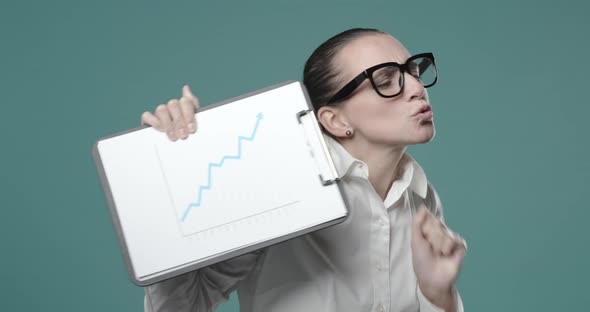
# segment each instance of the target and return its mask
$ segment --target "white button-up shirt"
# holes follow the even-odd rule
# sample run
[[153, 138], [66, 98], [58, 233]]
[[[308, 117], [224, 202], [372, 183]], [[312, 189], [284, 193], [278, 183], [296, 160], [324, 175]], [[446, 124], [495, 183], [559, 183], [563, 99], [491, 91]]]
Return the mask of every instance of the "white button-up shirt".
[[[408, 154], [404, 154], [400, 162], [400, 174], [394, 181], [384, 201], [378, 195], [368, 180], [368, 169], [366, 164], [354, 158], [336, 141], [326, 136], [329, 149], [338, 173], [349, 209], [349, 216], [344, 222], [261, 250], [232, 259], [146, 287], [145, 311], [213, 311], [218, 304], [228, 299], [230, 292], [237, 290], [241, 312], [276, 312], [328, 311], [341, 312], [374, 311], [378, 312], [393, 311], [443, 311], [427, 300], [418, 287], [412, 264], [411, 240], [412, 226], [412, 212], [422, 200], [434, 214], [442, 219], [442, 207], [437, 194], [427, 180], [423, 170]], [[461, 300], [457, 292], [458, 312], [464, 311]]]

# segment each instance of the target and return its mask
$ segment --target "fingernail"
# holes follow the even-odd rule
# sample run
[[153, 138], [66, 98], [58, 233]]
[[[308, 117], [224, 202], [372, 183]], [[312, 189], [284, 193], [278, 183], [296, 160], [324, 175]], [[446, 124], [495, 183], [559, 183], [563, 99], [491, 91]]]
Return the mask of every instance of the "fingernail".
[[174, 141], [175, 139], [174, 131], [171, 130], [167, 132], [167, 134], [170, 140]]
[[195, 126], [195, 124], [193, 123], [189, 123], [188, 126], [189, 131], [192, 133], [194, 133], [196, 129]]
[[181, 129], [178, 129], [179, 135], [179, 137], [184, 137], [185, 133], [185, 130], [183, 128], [179, 128]]

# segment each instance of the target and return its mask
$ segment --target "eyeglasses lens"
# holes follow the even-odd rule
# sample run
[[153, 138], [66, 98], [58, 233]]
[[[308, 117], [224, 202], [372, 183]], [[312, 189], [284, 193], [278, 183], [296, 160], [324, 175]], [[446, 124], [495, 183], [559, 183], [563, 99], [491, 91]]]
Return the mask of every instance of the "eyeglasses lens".
[[408, 64], [408, 69], [411, 75], [418, 79], [425, 87], [429, 87], [435, 83], [437, 74], [436, 68], [432, 62], [429, 58], [419, 58], [414, 60]]
[[[385, 66], [374, 71], [372, 77], [376, 87], [381, 94], [385, 96], [392, 96], [400, 93], [402, 82], [401, 73], [399, 67], [395, 66]], [[433, 85], [436, 80], [436, 76], [437, 74], [436, 69], [432, 62], [429, 58], [424, 57], [413, 60], [408, 64], [408, 72], [418, 80], [426, 87]]]

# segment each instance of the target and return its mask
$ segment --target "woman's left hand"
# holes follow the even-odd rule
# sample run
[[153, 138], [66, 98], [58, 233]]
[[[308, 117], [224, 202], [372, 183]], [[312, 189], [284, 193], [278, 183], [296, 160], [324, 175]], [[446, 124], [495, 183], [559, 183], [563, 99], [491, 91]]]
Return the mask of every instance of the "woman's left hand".
[[454, 284], [461, 269], [466, 250], [466, 245], [465, 240], [458, 235], [449, 230], [444, 223], [430, 213], [424, 204], [413, 218], [413, 229], [411, 246], [412, 248], [413, 266], [417, 279], [418, 285], [424, 296], [437, 306], [442, 308], [446, 311], [454, 311], [456, 304], [456, 299], [454, 293]]

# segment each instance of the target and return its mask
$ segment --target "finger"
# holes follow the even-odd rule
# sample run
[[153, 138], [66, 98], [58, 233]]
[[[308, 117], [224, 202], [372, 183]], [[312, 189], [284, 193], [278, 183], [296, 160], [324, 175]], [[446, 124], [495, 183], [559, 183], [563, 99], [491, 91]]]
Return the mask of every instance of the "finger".
[[437, 235], [437, 230], [439, 230], [439, 226], [434, 217], [428, 212], [427, 211], [425, 218], [425, 219], [422, 224], [421, 230], [424, 236], [428, 239], [429, 239]]
[[422, 227], [427, 217], [428, 212], [424, 204], [423, 207], [420, 207], [417, 213], [413, 216], [412, 245], [416, 248], [425, 252], [430, 252], [431, 250], [430, 245], [424, 236], [422, 231]]
[[444, 237], [442, 245], [442, 253], [446, 256], [451, 255], [456, 249], [460, 247], [467, 250], [467, 245], [465, 240], [458, 234], [448, 228], [445, 224], [441, 222], [441, 226]]
[[172, 127], [175, 132], [176, 138], [186, 138], [187, 133], [186, 129], [186, 125], [182, 116], [182, 110], [181, 112], [179, 101], [175, 99], [173, 99], [168, 102], [167, 106], [171, 116], [172, 120]]
[[172, 120], [168, 109], [166, 105], [162, 104], [162, 105], [157, 106], [155, 116], [157, 117], [160, 122], [161, 128], [161, 130], [166, 132], [170, 140], [174, 141], [177, 139], [175, 135], [175, 133], [172, 127]]
[[421, 233], [422, 232], [421, 230], [424, 224], [424, 223], [427, 219], [428, 215], [428, 211], [425, 204], [422, 204], [418, 209], [418, 211], [413, 218], [413, 226], [414, 230]]
[[193, 134], [196, 130], [196, 122], [195, 115], [194, 111], [195, 109], [193, 105], [188, 98], [187, 98], [183, 96], [180, 100], [180, 108], [182, 112], [182, 115], [184, 119], [187, 126], [187, 131]]
[[442, 241], [440, 251], [441, 249], [441, 253], [440, 255], [444, 256], [448, 256], [452, 254], [453, 250], [459, 246], [459, 242], [457, 240], [450, 236], [445, 236], [443, 240]]
[[157, 117], [155, 116], [150, 112], [146, 111], [141, 116], [141, 124], [142, 126], [146, 125], [151, 126], [159, 130], [161, 130], [160, 128], [161, 124]]
[[435, 254], [440, 255], [443, 241], [445, 237], [447, 237], [446, 233], [443, 228], [439, 219], [436, 218], [429, 213], [427, 219], [424, 223], [422, 230], [424, 235], [426, 239], [430, 244]]
[[455, 233], [456, 238], [455, 238], [458, 242], [460, 248], [464, 249], [465, 253], [466, 253], [468, 249], [466, 240], [462, 237], [459, 235]]
[[182, 90], [182, 97], [185, 97], [190, 100], [190, 103], [195, 107], [193, 108], [197, 109], [201, 106], [200, 105], [198, 98], [192, 93], [192, 91], [188, 85], [185, 85]]
[[462, 267], [463, 260], [466, 254], [467, 249], [465, 240], [461, 238], [460, 238], [456, 248], [455, 247], [451, 255], [453, 262], [457, 264], [458, 268]]

